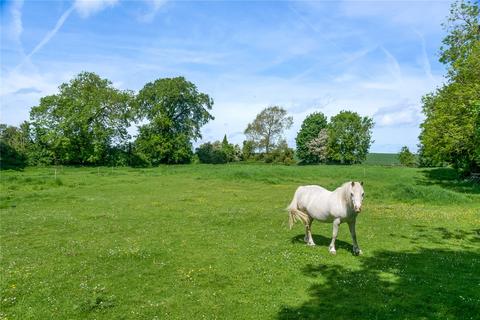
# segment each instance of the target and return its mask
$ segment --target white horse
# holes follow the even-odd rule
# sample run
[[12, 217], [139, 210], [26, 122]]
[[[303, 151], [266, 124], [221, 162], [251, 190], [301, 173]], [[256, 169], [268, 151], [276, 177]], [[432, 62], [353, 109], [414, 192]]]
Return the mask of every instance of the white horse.
[[333, 222], [333, 234], [329, 249], [329, 253], [336, 254], [335, 243], [338, 232], [339, 225], [343, 222], [348, 222], [353, 244], [353, 253], [356, 255], [362, 254], [357, 242], [355, 228], [356, 218], [361, 209], [364, 195], [363, 182], [355, 182], [347, 182], [332, 192], [322, 187], [314, 185], [298, 187], [290, 204], [287, 209], [289, 212], [289, 224], [291, 229], [295, 221], [299, 219], [304, 222], [306, 230], [304, 241], [309, 245], [314, 246], [315, 244], [312, 237], [311, 230], [311, 225], [314, 219], [324, 222]]

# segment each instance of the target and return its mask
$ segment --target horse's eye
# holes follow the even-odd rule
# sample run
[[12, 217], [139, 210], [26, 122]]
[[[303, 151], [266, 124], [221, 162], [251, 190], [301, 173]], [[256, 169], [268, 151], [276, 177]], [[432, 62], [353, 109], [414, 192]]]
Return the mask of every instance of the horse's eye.
[[364, 193], [362, 193], [362, 198], [364, 195]]
[[352, 198], [354, 195], [354, 193], [351, 193]]

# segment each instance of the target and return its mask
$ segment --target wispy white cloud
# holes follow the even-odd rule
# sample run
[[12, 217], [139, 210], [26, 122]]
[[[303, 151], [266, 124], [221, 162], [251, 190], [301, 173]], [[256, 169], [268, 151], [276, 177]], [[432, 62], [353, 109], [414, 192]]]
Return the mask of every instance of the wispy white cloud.
[[193, 50], [181, 49], [146, 47], [139, 47], [138, 50], [139, 54], [144, 55], [150, 59], [155, 59], [162, 62], [162, 64], [169, 65], [189, 64], [220, 65], [225, 64], [225, 60], [229, 54], [228, 52], [222, 52], [207, 50], [198, 50], [200, 49]]
[[139, 17], [139, 21], [148, 23], [153, 21], [156, 16], [158, 12], [167, 2], [167, 0], [144, 0], [147, 4], [148, 8], [146, 13], [140, 15]]
[[385, 55], [386, 55], [388, 63], [388, 69], [392, 75], [399, 82], [403, 81], [402, 80], [402, 73], [400, 65], [395, 57], [392, 53], [382, 46], [381, 48]]
[[99, 12], [104, 9], [108, 7], [112, 7], [118, 3], [118, 0], [75, 0], [74, 6], [76, 10], [82, 18], [86, 18], [94, 14]]
[[419, 36], [421, 43], [421, 64], [428, 78], [432, 81], [434, 81], [433, 75], [432, 74], [431, 67], [426, 48], [426, 44], [424, 36], [420, 33], [420, 32], [416, 31], [414, 32]]
[[[54, 28], [50, 30], [34, 48], [25, 58], [22, 62], [17, 68], [21, 66], [26, 62], [36, 53], [46, 45], [56, 34], [64, 24], [73, 11], [76, 10], [81, 17], [85, 18], [106, 8], [115, 5], [119, 0], [75, 0], [74, 4], [62, 14], [55, 24]], [[12, 11], [12, 15], [14, 19], [16, 25], [15, 30], [21, 31], [21, 12], [20, 15], [17, 11]]]
[[377, 127], [406, 126], [418, 126], [422, 119], [423, 118], [421, 112], [419, 104], [414, 104], [406, 100], [400, 103], [395, 104], [390, 106], [384, 107], [378, 109], [373, 116], [375, 123]]
[[27, 56], [26, 59], [30, 58], [44, 46], [52, 39], [61, 27], [62, 27], [66, 20], [74, 9], [74, 5], [64, 12], [60, 18], [57, 21], [54, 28], [47, 33], [44, 37], [34, 48]]
[[[0, 87], [0, 95], [2, 98], [10, 95], [35, 94], [46, 93], [50, 93], [54, 91], [59, 84], [55, 82], [54, 77], [52, 76], [41, 75], [37, 73], [27, 73], [17, 70], [2, 75], [2, 79]], [[34, 91], [30, 90], [34, 87]]]
[[63, 77], [57, 74], [40, 74], [36, 72], [27, 73], [22, 70], [14, 70], [2, 75], [2, 80], [0, 83], [0, 110], [1, 122], [16, 125], [29, 118], [29, 112], [31, 107], [37, 105], [41, 97], [55, 92], [57, 88], [59, 78], [64, 81]]
[[10, 30], [11, 28], [10, 36], [14, 41], [21, 45], [21, 41], [20, 38], [23, 31], [22, 16], [22, 14], [23, 0], [16, 0], [18, 1], [14, 1], [10, 9], [12, 20]]
[[440, 25], [443, 21], [450, 5], [451, 1], [360, 1], [342, 1], [340, 5], [342, 13], [345, 18], [350, 18], [355, 17], [382, 20], [391, 24], [409, 28], [413, 27], [424, 32], [437, 32]]

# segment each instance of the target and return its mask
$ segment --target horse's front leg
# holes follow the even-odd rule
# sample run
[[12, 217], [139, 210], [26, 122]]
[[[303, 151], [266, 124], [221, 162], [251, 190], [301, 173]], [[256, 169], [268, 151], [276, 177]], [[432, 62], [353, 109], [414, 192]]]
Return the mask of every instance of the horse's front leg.
[[354, 220], [348, 223], [350, 232], [351, 234], [353, 246], [353, 251], [354, 255], [360, 255], [362, 254], [362, 250], [359, 247], [357, 242], [355, 226], [356, 222], [356, 220]]
[[338, 218], [333, 221], [333, 227], [332, 238], [331, 243], [329, 247], [329, 252], [332, 254], [336, 254], [335, 243], [336, 238], [338, 233], [338, 229], [340, 224], [340, 219]]

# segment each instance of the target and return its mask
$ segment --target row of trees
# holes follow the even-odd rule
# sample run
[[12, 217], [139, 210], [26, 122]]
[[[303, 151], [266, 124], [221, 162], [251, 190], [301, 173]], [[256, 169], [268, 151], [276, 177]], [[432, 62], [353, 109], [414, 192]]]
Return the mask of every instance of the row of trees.
[[434, 92], [428, 94], [423, 97], [423, 111], [425, 115], [425, 121], [421, 124], [420, 145], [420, 165], [429, 165], [450, 164], [463, 175], [467, 175], [472, 172], [480, 172], [480, 23], [479, 19], [480, 13], [478, 1], [463, 1], [452, 4], [450, 16], [444, 26], [448, 35], [443, 39], [440, 51], [440, 61], [447, 66], [446, 83]]
[[[110, 81], [90, 72], [83, 72], [67, 83], [62, 84], [59, 88], [59, 93], [41, 98], [39, 105], [31, 109], [29, 122], [24, 122], [18, 127], [0, 125], [0, 149], [1, 167], [59, 163], [77, 165], [157, 165], [161, 163], [188, 163], [194, 158], [192, 143], [201, 137], [200, 128], [214, 118], [210, 113], [214, 101], [207, 95], [198, 91], [195, 85], [181, 77], [160, 79], [145, 85], [137, 94], [129, 90], [117, 90]], [[480, 27], [478, 2], [461, 1], [453, 4], [450, 15], [445, 26], [447, 34], [440, 49], [440, 61], [447, 66], [446, 84], [423, 97], [423, 111], [426, 117], [421, 126], [419, 153], [419, 162], [421, 166], [449, 164], [465, 175], [471, 172], [480, 172]], [[371, 144], [372, 119], [346, 110], [328, 120], [322, 113], [311, 114], [304, 121], [296, 138], [298, 158], [304, 163], [332, 162], [349, 164], [363, 162]], [[247, 138], [242, 147], [231, 145], [226, 141], [210, 143], [200, 146], [196, 153], [201, 162], [220, 162], [252, 159], [288, 163], [293, 161], [293, 152], [283, 138], [283, 132], [291, 126], [293, 121], [282, 107], [275, 106], [264, 109], [244, 131]], [[137, 123], [139, 132], [133, 141], [129, 135], [127, 128]], [[404, 151], [406, 163], [411, 163], [411, 156]]]
[[[339, 163], [348, 164], [359, 163], [365, 160], [369, 148], [372, 142], [371, 137], [371, 130], [373, 126], [373, 122], [371, 118], [361, 116], [354, 112], [348, 111], [341, 111], [340, 113], [332, 117], [329, 124], [325, 115], [320, 112], [310, 114], [304, 121], [296, 138], [297, 151], [296, 155], [302, 164], [327, 163]], [[293, 122], [292, 117], [287, 115], [286, 110], [278, 106], [271, 106], [261, 111], [247, 127], [244, 132], [247, 138], [243, 143], [243, 148], [229, 144], [225, 135], [222, 142], [218, 141], [201, 145], [196, 152], [200, 161], [206, 163], [223, 163], [242, 160], [247, 161], [252, 159], [287, 164], [294, 163], [294, 150], [289, 147], [283, 135], [285, 131], [290, 128]]]
[[[58, 94], [42, 98], [39, 105], [31, 109], [30, 122], [25, 122], [19, 127], [0, 125], [1, 156], [3, 168], [40, 164], [103, 165], [122, 165], [145, 166], [163, 163], [189, 163], [193, 158], [192, 142], [201, 137], [200, 127], [213, 118], [208, 111], [213, 105], [212, 99], [205, 94], [198, 92], [195, 86], [183, 78], [160, 79], [147, 85], [136, 95], [131, 91], [122, 91], [112, 87], [111, 82], [93, 73], [83, 72], [68, 83], [61, 84]], [[331, 119], [329, 125], [323, 113], [314, 113], [306, 118], [297, 137], [297, 156], [304, 163], [334, 162], [345, 163], [357, 163], [364, 160], [370, 144], [372, 120], [349, 111], [342, 111]], [[195, 153], [199, 161], [205, 163], [223, 163], [237, 161], [259, 161], [289, 164], [294, 163], [294, 150], [288, 146], [283, 134], [294, 122], [284, 109], [278, 106], [272, 106], [261, 111], [245, 130], [246, 139], [242, 146], [230, 144], [225, 136], [222, 141], [204, 143], [197, 148]], [[127, 129], [133, 123], [140, 123], [138, 136], [132, 141]]]
[[[195, 85], [181, 77], [160, 79], [145, 85], [136, 95], [131, 90], [119, 90], [113, 87], [110, 81], [90, 72], [82, 72], [68, 83], [62, 84], [59, 88], [59, 93], [41, 98], [39, 105], [32, 108], [30, 114], [30, 122], [25, 122], [18, 128], [3, 125], [0, 131], [2, 166], [25, 164], [51, 164], [56, 163], [74, 165], [155, 165], [162, 163], [187, 163], [191, 161], [193, 154], [192, 142], [201, 137], [200, 128], [214, 117], [209, 112], [214, 102], [208, 95], [197, 91]], [[138, 124], [139, 133], [133, 142], [127, 130], [134, 123]]]
[[305, 119], [296, 138], [297, 149], [298, 157], [305, 163], [338, 162], [336, 163], [350, 164], [359, 163], [365, 160], [372, 142], [371, 133], [374, 124], [372, 119], [368, 117], [361, 117], [358, 113], [350, 111], [342, 111], [331, 118], [329, 124], [325, 115], [321, 112], [317, 112], [310, 115]]
[[[137, 94], [129, 90], [117, 90], [110, 81], [90, 72], [83, 72], [60, 86], [58, 93], [41, 98], [39, 105], [31, 109], [29, 122], [24, 122], [18, 127], [0, 125], [0, 152], [2, 168], [41, 164], [94, 165], [121, 165], [146, 166], [162, 164], [189, 163], [194, 157], [192, 143], [201, 137], [200, 128], [214, 117], [209, 113], [214, 101], [206, 94], [199, 92], [195, 85], [181, 77], [161, 79], [146, 84]], [[324, 141], [319, 132], [327, 127], [325, 115], [319, 113], [309, 116], [305, 121], [297, 138], [299, 159], [306, 163], [322, 162], [327, 160], [345, 163], [355, 163], [363, 160], [370, 144], [371, 119], [363, 118], [352, 112], [342, 112], [331, 120], [328, 132], [328, 139]], [[289, 148], [283, 136], [285, 130], [291, 127], [293, 120], [284, 109], [278, 106], [272, 106], [261, 111], [245, 130], [246, 139], [242, 147], [230, 144], [225, 136], [222, 142], [218, 141], [201, 145], [196, 151], [199, 161], [207, 163], [221, 163], [244, 160], [257, 160], [290, 164], [294, 162], [294, 150]], [[133, 141], [127, 130], [133, 124], [138, 124], [138, 134]], [[324, 119], [319, 122], [311, 122], [318, 117]], [[305, 144], [309, 148], [306, 153]]]

